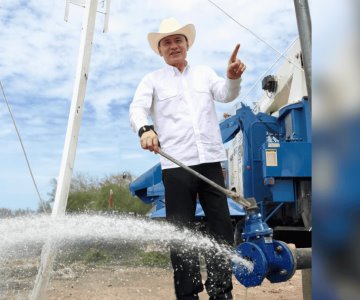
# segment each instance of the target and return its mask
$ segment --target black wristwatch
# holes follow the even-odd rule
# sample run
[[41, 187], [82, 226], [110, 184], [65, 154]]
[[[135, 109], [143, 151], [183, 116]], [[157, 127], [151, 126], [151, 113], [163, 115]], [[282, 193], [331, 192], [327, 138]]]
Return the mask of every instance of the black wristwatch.
[[155, 131], [154, 130], [154, 126], [152, 125], [145, 125], [141, 127], [138, 132], [138, 136], [141, 137], [143, 133], [147, 132], [151, 130]]

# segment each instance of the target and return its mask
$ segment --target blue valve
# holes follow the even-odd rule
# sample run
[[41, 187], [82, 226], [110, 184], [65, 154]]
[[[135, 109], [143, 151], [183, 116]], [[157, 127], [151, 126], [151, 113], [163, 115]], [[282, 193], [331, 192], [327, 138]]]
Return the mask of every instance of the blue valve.
[[242, 235], [244, 242], [239, 245], [235, 250], [242, 257], [252, 262], [253, 264], [253, 270], [250, 272], [245, 266], [233, 263], [233, 272], [237, 280], [246, 287], [252, 287], [260, 285], [266, 277], [271, 283], [274, 283], [286, 281], [292, 277], [296, 270], [296, 262], [292, 252], [286, 243], [272, 239], [273, 231], [262, 219], [261, 214], [257, 212], [257, 210], [248, 211], [245, 222], [244, 231]]

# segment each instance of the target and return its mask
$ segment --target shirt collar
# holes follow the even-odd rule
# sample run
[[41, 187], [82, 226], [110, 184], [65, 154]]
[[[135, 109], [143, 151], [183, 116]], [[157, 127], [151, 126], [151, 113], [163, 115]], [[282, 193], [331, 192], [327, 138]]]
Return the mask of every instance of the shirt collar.
[[[176, 67], [166, 64], [165, 67], [166, 72], [170, 75], [174, 75], [176, 76], [181, 74], [180, 72]], [[183, 73], [188, 72], [188, 70], [190, 67], [188, 62], [185, 63], [187, 63]]]

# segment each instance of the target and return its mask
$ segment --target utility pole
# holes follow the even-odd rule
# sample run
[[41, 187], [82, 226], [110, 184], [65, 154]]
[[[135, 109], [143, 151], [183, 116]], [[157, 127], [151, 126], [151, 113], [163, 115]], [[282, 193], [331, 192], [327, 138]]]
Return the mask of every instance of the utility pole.
[[311, 19], [308, 1], [306, 0], [294, 0], [294, 3], [298, 29], [302, 53], [304, 64], [304, 69], [307, 88], [310, 107], [311, 109], [312, 93], [312, 28]]
[[[78, 60], [78, 62], [69, 117], [63, 153], [54, 204], [51, 217], [55, 219], [65, 215], [65, 213], [75, 159], [81, 120], [83, 112], [86, 87], [89, 75], [89, 69], [91, 54], [98, 2], [98, 0], [66, 0], [65, 15], [65, 21], [67, 21], [69, 10], [69, 3], [85, 7]], [[30, 299], [35, 300], [45, 299], [46, 291], [52, 269], [53, 262], [56, 255], [56, 249], [54, 241], [48, 240], [43, 247], [41, 255], [41, 262]], [[104, 31], [107, 31], [107, 26], [109, 10], [109, 2], [107, 2], [105, 16], [105, 22]]]

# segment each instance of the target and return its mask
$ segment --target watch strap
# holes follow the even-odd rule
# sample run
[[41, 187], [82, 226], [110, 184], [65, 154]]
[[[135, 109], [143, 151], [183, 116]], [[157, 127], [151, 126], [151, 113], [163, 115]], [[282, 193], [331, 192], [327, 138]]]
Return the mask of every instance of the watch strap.
[[138, 132], [138, 136], [141, 137], [143, 133], [147, 132], [151, 130], [153, 130], [155, 133], [154, 129], [154, 126], [152, 125], [145, 125], [141, 127], [140, 128]]

